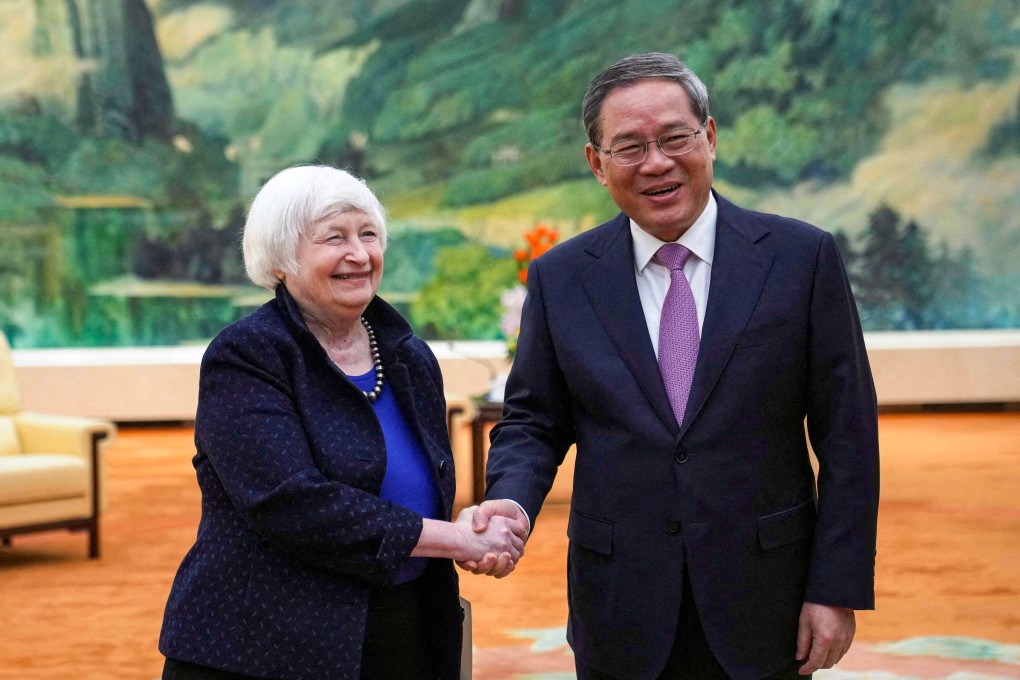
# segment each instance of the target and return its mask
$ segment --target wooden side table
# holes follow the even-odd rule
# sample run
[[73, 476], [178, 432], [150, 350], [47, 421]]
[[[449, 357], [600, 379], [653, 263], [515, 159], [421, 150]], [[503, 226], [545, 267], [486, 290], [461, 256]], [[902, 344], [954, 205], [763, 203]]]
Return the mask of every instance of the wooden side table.
[[502, 416], [503, 406], [502, 402], [483, 401], [478, 404], [475, 418], [472, 422], [472, 489], [473, 503], [478, 504], [484, 500], [485, 488], [485, 465], [487, 449], [486, 435], [490, 426], [499, 422]]

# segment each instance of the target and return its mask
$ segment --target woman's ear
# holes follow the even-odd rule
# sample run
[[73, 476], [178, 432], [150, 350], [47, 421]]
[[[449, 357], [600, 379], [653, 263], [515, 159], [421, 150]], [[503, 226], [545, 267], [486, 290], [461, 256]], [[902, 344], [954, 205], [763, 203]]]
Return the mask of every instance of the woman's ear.
[[272, 270], [272, 273], [275, 278], [282, 283], [285, 283], [285, 279], [286, 277], [285, 273], [281, 270]]

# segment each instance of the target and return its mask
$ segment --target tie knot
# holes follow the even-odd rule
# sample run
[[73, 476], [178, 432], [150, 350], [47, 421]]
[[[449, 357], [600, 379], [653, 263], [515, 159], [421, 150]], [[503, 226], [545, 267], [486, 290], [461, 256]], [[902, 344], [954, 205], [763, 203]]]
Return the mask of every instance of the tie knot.
[[682, 270], [691, 253], [689, 249], [676, 243], [667, 243], [659, 248], [656, 253], [655, 258], [658, 262], [672, 270]]

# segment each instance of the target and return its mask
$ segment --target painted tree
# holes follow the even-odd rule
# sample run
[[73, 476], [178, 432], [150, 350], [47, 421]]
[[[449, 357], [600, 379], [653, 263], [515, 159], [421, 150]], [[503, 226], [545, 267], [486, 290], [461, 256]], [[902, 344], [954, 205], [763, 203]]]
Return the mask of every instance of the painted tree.
[[117, 138], [139, 143], [145, 139], [155, 139], [166, 142], [172, 138], [174, 115], [172, 99], [155, 33], [152, 16], [144, 0], [64, 0], [70, 29], [73, 52], [86, 68], [82, 71], [78, 84], [77, 125], [82, 132], [91, 136]]
[[903, 329], [914, 330], [930, 327], [931, 308], [934, 298], [933, 282], [941, 273], [934, 270], [926, 235], [916, 222], [909, 221], [898, 239], [899, 261], [899, 275], [902, 297]]
[[925, 233], [913, 220], [901, 227], [901, 216], [885, 204], [870, 215], [855, 279], [857, 298], [865, 327], [871, 330], [910, 330], [928, 327], [933, 297], [933, 271]]
[[981, 274], [976, 254], [967, 247], [955, 253], [944, 241], [931, 248], [926, 231], [913, 220], [901, 225], [901, 216], [885, 205], [871, 214], [859, 253], [853, 259], [851, 277], [865, 330], [903, 330], [1004, 327], [1013, 323], [1011, 309], [995, 310], [990, 303], [987, 282]]
[[472, 243], [457, 247], [439, 249], [434, 261], [435, 276], [421, 288], [411, 307], [411, 322], [427, 337], [446, 339], [462, 338], [495, 339], [499, 337], [500, 319], [502, 312], [500, 301], [502, 295], [515, 278], [516, 263], [511, 257], [498, 257], [482, 244]]
[[901, 298], [900, 281], [897, 275], [899, 215], [892, 209], [884, 205], [869, 216], [869, 224], [864, 235], [856, 281], [856, 295], [865, 329], [872, 330], [885, 330], [893, 327], [897, 316], [897, 301]]
[[933, 297], [928, 327], [935, 329], [958, 329], [1008, 327], [1014, 320], [1007, 318], [996, 319], [996, 311], [988, 298], [985, 282], [981, 276], [974, 251], [966, 247], [955, 254], [944, 240], [939, 245], [932, 258]]

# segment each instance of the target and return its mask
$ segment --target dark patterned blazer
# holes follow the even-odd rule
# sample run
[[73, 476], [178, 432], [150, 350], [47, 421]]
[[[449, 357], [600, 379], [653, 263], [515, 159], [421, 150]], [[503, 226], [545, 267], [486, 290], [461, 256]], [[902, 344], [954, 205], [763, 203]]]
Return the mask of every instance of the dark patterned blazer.
[[[419, 515], [379, 497], [386, 466], [385, 439], [372, 407], [361, 391], [334, 366], [307, 327], [293, 299], [281, 283], [275, 299], [224, 330], [212, 341], [202, 361], [194, 463], [203, 497], [197, 540], [179, 567], [166, 608], [159, 648], [165, 656], [246, 675], [287, 680], [358, 678], [370, 590], [389, 586], [417, 542], [424, 522]], [[450, 520], [455, 482], [440, 369], [434, 355], [393, 308], [377, 297], [364, 313], [376, 333], [389, 387], [430, 457], [441, 500], [441, 519]], [[458, 678], [461, 632], [457, 576], [450, 560], [431, 559], [422, 578], [427, 580], [433, 656], [439, 663], [441, 678]]]
[[[577, 443], [568, 532], [569, 639], [578, 660], [605, 674], [636, 680], [655, 678], [664, 666], [676, 633], [685, 567], [709, 645], [728, 674], [737, 680], [765, 677], [793, 662], [800, 609], [804, 601], [860, 609], [872, 608], [879, 481], [876, 397], [854, 302], [833, 236], [802, 222], [744, 210], [717, 196], [719, 210], [709, 295], [694, 378], [683, 422], [676, 423], [658, 368], [635, 281], [633, 247], [626, 214], [563, 243], [532, 262], [519, 344], [507, 385], [503, 419], [494, 430], [487, 468], [488, 498], [514, 498], [535, 520], [569, 444]], [[805, 435], [805, 421], [819, 465], [817, 488]]]

